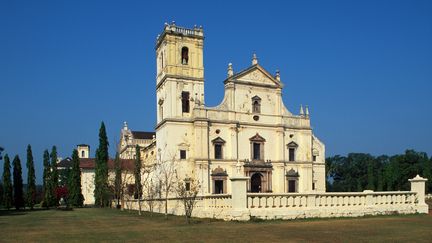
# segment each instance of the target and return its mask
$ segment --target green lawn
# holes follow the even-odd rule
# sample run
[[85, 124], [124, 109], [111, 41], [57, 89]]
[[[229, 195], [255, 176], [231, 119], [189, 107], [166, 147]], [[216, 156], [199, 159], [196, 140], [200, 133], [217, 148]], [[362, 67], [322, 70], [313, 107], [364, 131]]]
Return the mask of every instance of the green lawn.
[[131, 241], [211, 242], [312, 242], [404, 242], [432, 242], [432, 215], [383, 216], [360, 218], [298, 220], [294, 221], [238, 222], [227, 222], [203, 219], [194, 219], [193, 224], [187, 225], [182, 217], [171, 216], [166, 220], [161, 214], [151, 217], [147, 214], [139, 217], [135, 212], [124, 212], [113, 209], [84, 208], [71, 211], [43, 210], [17, 212], [0, 211], [0, 242], [17, 241], [24, 242], [34, 241], [39, 242], [62, 242], [66, 241], [77, 242], [112, 241], [120, 242]]

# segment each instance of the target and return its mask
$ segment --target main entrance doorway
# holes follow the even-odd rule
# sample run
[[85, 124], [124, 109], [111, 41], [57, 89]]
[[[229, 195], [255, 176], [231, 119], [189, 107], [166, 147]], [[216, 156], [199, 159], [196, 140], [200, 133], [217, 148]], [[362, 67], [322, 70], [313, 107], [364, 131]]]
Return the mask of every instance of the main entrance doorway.
[[261, 177], [262, 177], [260, 173], [256, 173], [252, 175], [251, 180], [251, 192], [255, 193], [263, 191], [262, 190], [262, 182]]

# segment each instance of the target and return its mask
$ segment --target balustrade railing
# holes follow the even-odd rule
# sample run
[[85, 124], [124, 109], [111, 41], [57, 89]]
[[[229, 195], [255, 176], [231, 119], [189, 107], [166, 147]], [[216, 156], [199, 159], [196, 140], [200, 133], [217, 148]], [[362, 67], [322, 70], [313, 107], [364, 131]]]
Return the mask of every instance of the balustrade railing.
[[[348, 193], [325, 193], [311, 194], [289, 193], [280, 194], [266, 193], [247, 193], [247, 208], [290, 208], [313, 207], [355, 207], [387, 205], [391, 205], [416, 204], [416, 193], [405, 191], [399, 192], [370, 192]], [[369, 196], [370, 201], [367, 200]]]

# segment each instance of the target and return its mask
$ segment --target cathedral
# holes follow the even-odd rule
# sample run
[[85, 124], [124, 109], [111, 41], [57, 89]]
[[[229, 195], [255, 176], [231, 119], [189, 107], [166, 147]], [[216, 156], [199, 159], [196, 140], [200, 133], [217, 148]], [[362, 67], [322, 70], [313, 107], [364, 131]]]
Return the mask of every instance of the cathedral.
[[272, 74], [262, 67], [254, 53], [250, 66], [236, 73], [231, 63], [227, 66], [227, 77], [224, 81], [224, 97], [220, 104], [214, 107], [206, 107], [204, 89], [205, 84], [203, 54], [204, 36], [202, 27], [186, 28], [173, 24], [166, 24], [163, 31], [156, 39], [156, 89], [157, 121], [155, 133], [130, 131], [126, 123], [121, 132], [121, 140], [119, 144], [120, 156], [125, 159], [132, 159], [134, 155], [132, 148], [138, 145], [143, 150], [142, 159], [150, 158], [161, 161], [175, 160], [178, 165], [178, 173], [183, 178], [194, 178], [200, 182], [200, 195], [231, 194], [230, 177], [234, 175], [239, 167], [242, 175], [249, 178], [247, 184], [247, 191], [259, 193], [288, 193], [325, 192], [325, 146], [314, 134], [311, 127], [308, 107], [301, 107], [298, 115], [293, 114], [285, 107], [282, 97], [283, 84], [279, 72]]

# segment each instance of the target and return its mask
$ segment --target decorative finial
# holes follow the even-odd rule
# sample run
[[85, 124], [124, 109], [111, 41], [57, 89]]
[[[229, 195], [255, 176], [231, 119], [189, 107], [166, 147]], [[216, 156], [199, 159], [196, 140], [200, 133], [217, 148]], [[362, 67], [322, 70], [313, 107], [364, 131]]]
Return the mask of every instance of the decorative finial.
[[126, 121], [124, 121], [124, 125], [123, 129], [126, 130], [128, 130], [128, 126]]
[[253, 65], [259, 64], [258, 63], [258, 61], [256, 53], [253, 53], [252, 64]]
[[232, 63], [229, 63], [228, 65], [228, 69], [227, 76], [229, 77], [233, 76], [233, 72]]
[[166, 26], [168, 26], [168, 23], [166, 22], [163, 24]]
[[303, 106], [301, 104], [300, 109], [300, 115], [303, 116], [304, 114]]
[[305, 107], [305, 113], [306, 117], [309, 117], [309, 109], [307, 105]]
[[175, 21], [172, 21], [172, 25], [175, 26], [176, 25]]
[[275, 78], [276, 80], [280, 81], [280, 72], [277, 68]]

